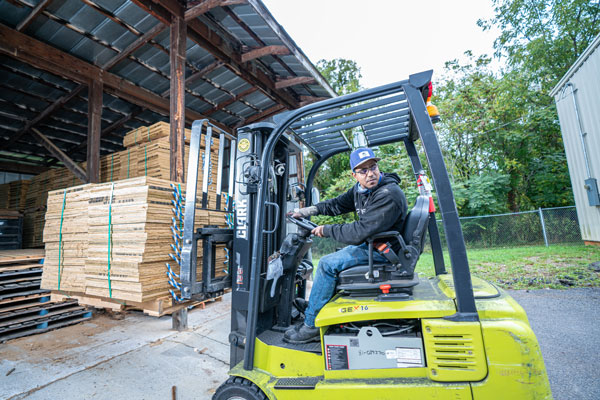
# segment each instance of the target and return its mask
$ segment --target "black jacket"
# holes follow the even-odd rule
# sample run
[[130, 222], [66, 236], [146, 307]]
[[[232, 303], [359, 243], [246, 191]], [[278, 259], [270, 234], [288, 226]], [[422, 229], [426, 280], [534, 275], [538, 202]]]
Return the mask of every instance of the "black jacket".
[[[398, 185], [401, 181], [396, 173], [384, 174], [378, 185], [374, 188], [363, 193], [359, 192], [357, 183], [345, 193], [335, 198], [316, 204], [319, 214], [333, 216], [355, 211], [359, 218], [356, 222], [344, 224], [325, 225], [323, 231], [324, 237], [330, 237], [342, 243], [357, 245], [365, 242], [367, 238], [374, 234], [386, 231], [397, 231], [401, 232], [407, 212], [407, 202], [404, 194]], [[399, 247], [395, 245], [398, 241], [394, 241], [394, 248]]]

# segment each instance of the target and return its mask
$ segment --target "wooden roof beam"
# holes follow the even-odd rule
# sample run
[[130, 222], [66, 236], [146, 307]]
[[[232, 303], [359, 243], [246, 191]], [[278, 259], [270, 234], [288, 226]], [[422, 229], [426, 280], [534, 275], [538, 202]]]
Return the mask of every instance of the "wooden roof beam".
[[[242, 62], [239, 50], [235, 49], [219, 35], [198, 19], [197, 18], [187, 21], [188, 31], [188, 38], [192, 40], [209, 52], [218, 60], [224, 63], [228, 69], [249, 83], [258, 87], [266, 95], [273, 100], [284, 105], [288, 108], [298, 108], [299, 103], [291, 94], [276, 89], [273, 80], [263, 72], [252, 65]], [[169, 24], [171, 17], [168, 10], [154, 3], [159, 0], [131, 0], [137, 5], [144, 10], [165, 23]]]
[[[177, 4], [177, 0], [167, 0], [163, 1], [157, 0], [130, 0], [135, 4], [143, 10], [157, 19], [161, 22], [166, 25], [170, 25], [171, 21], [171, 16], [176, 15], [182, 17], [184, 14], [183, 6], [178, 3]], [[179, 8], [180, 11], [176, 10]], [[175, 12], [170, 11], [174, 10]]]
[[86, 171], [82, 169], [79, 165], [63, 152], [49, 139], [38, 130], [36, 128], [32, 128], [32, 131], [40, 142], [51, 154], [57, 158], [82, 181], [85, 182], [87, 181], [87, 175]]
[[46, 167], [27, 164], [23, 164], [18, 162], [12, 162], [0, 161], [0, 171], [16, 173], [36, 175], [41, 173], [47, 170]]
[[189, 9], [185, 13], [185, 20], [188, 21], [196, 18], [204, 14], [214, 8], [218, 7], [222, 7], [241, 4], [246, 4], [248, 0], [204, 0], [199, 4]]
[[132, 43], [126, 48], [102, 66], [101, 65], [102, 69], [107, 71], [114, 67], [114, 66], [140, 48], [148, 42], [153, 39], [163, 31], [166, 29], [166, 25], [159, 22], [154, 27], [144, 34], [140, 36]]
[[212, 109], [205, 112], [206, 115], [210, 115], [222, 109], [231, 104], [232, 104], [246, 96], [258, 90], [258, 88], [254, 87], [252, 87], [240, 93], [234, 97], [227, 100], [219, 104], [215, 107]]
[[315, 102], [330, 99], [327, 97], [323, 97], [305, 96], [300, 96], [301, 103], [301, 106], [307, 105]]
[[208, 51], [216, 58], [226, 64], [229, 69], [237, 75], [249, 83], [258, 87], [266, 95], [275, 101], [293, 109], [298, 107], [298, 102], [291, 94], [280, 91], [275, 88], [275, 83], [264, 72], [241, 61], [241, 55], [226, 44], [222, 38], [211, 30], [197, 19], [188, 22], [188, 32], [189, 38], [197, 43]]
[[306, 84], [312, 84], [316, 82], [315, 78], [313, 77], [307, 77], [299, 76], [301, 77], [296, 77], [283, 79], [279, 80], [275, 83], [275, 88], [280, 89], [285, 88], [297, 85]]
[[[165, 115], [169, 114], [169, 101], [154, 93], [138, 86], [126, 80], [44, 43], [16, 31], [0, 23], [0, 41], [4, 45], [0, 47], [0, 53], [8, 55], [42, 70], [50, 72], [87, 85], [90, 80], [99, 80], [103, 81], [106, 92], [135, 104]], [[190, 109], [186, 109], [186, 118], [191, 121], [206, 118], [200, 113]], [[221, 124], [216, 125], [228, 132], [229, 128]]]
[[8, 141], [0, 144], [0, 151], [8, 148], [16, 142], [26, 133], [33, 127], [46, 118], [61, 107], [79, 94], [85, 87], [84, 85], [80, 85], [79, 87], [61, 97], [39, 114], [33, 119], [27, 122], [25, 126], [11, 137]]
[[[194, 73], [188, 77], [186, 79], [185, 83], [186, 87], [193, 82], [204, 77], [206, 75], [220, 67], [223, 66], [223, 63], [219, 61], [215, 61]], [[161, 95], [165, 96], [169, 94], [169, 90], [167, 90]]]
[[[129, 114], [124, 116], [118, 120], [113, 123], [101, 131], [101, 138], [112, 134], [113, 131], [121, 127], [127, 122], [138, 115], [144, 111], [141, 107], [137, 107]], [[75, 154], [79, 152], [83, 149], [87, 147], [87, 138], [79, 144], [73, 146], [66, 150], [66, 154]], [[48, 166], [51, 166], [57, 163], [54, 159], [45, 164]]]
[[269, 55], [286, 55], [290, 54], [290, 50], [286, 46], [280, 45], [269, 45], [271, 46], [266, 46], [251, 50], [247, 52], [242, 54], [241, 61], [245, 63], [254, 59]]
[[[36, 125], [51, 114], [65, 105], [69, 101], [80, 93], [86, 85], [85, 84], [79, 86], [60, 98], [52, 104], [41, 113], [16, 134], [12, 136], [10, 140], [3, 145], [0, 145], [0, 149], [7, 148], [21, 138], [32, 127]], [[119, 62], [125, 58], [155, 37], [167, 27], [163, 24], [159, 23], [145, 34], [141, 36], [125, 49], [107, 62], [102, 67], [102, 69], [107, 70], [113, 67]]]
[[286, 109], [284, 106], [278, 104], [269, 108], [258, 114], [252, 116], [241, 122], [234, 127], [238, 128], [260, 120], [265, 119], [282, 111]]
[[49, 6], [52, 0], [42, 0], [33, 9], [26, 18], [19, 23], [16, 28], [17, 31], [22, 32], [39, 14], [43, 12], [45, 8]]

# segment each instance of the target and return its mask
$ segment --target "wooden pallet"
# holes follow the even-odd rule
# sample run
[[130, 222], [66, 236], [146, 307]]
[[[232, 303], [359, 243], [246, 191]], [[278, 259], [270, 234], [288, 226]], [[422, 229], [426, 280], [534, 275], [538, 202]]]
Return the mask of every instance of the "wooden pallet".
[[50, 291], [45, 291], [45, 292], [22, 296], [17, 296], [5, 299], [0, 301], [0, 314], [10, 311], [23, 309], [37, 306], [50, 301]]
[[77, 305], [73, 300], [69, 302], [54, 304], [52, 303], [34, 308], [17, 312], [2, 314], [5, 318], [0, 318], [0, 343], [16, 338], [45, 332], [91, 319], [92, 313], [84, 308]]
[[49, 295], [49, 291], [42, 291], [40, 288], [40, 283], [42, 272], [42, 265], [40, 262], [44, 255], [44, 251], [36, 249], [26, 249], [24, 250], [10, 250], [0, 251], [0, 311], [10, 303], [12, 307], [22, 300], [31, 299], [31, 296], [38, 296]]
[[207, 304], [222, 300], [222, 295], [199, 301], [189, 301], [181, 303], [174, 303], [171, 297], [163, 297], [153, 300], [140, 303], [141, 302], [122, 301], [105, 297], [91, 295], [80, 293], [53, 292], [51, 296], [51, 301], [64, 301], [70, 299], [77, 300], [80, 305], [90, 306], [96, 308], [109, 310], [115, 312], [140, 311], [147, 315], [154, 317], [161, 317], [165, 315], [169, 315], [185, 307], [199, 307], [204, 310]]
[[[0, 251], [0, 265], [13, 264], [23, 264], [32, 262], [36, 262], [44, 258], [44, 249], [20, 249], [18, 250], [8, 250]], [[1, 269], [5, 267], [0, 267]]]

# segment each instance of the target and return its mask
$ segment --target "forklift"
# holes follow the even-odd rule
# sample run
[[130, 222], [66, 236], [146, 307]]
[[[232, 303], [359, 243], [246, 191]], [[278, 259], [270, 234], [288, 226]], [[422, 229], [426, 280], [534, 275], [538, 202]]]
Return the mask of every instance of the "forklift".
[[[202, 282], [196, 282], [195, 252], [198, 240], [210, 241], [211, 232], [193, 231], [194, 195], [186, 199], [181, 297], [190, 299], [202, 291], [221, 291], [230, 284], [232, 292], [230, 347], [230, 378], [218, 388], [212, 399], [443, 399], [552, 399], [552, 395], [541, 352], [524, 310], [505, 292], [493, 284], [470, 275], [467, 254], [453, 194], [445, 164], [428, 109], [432, 71], [424, 71], [402, 81], [319, 102], [274, 116], [272, 123], [257, 123], [238, 129], [231, 159], [235, 161], [235, 215], [233, 228], [212, 233], [229, 247], [231, 256], [228, 279], [213, 283], [205, 259]], [[307, 207], [317, 201], [312, 185], [318, 169], [333, 156], [353, 149], [343, 131], [360, 130], [370, 148], [401, 141], [411, 162], [419, 193], [401, 232], [382, 232], [368, 239], [370, 255], [368, 265], [359, 265], [340, 272], [335, 295], [320, 311], [314, 324], [320, 329], [320, 342], [292, 344], [283, 340], [285, 331], [302, 322], [302, 300], [307, 298], [307, 280], [311, 274], [311, 231], [316, 225], [309, 220], [289, 217], [290, 202], [305, 200]], [[293, 156], [310, 151], [315, 159], [303, 188], [298, 182], [290, 186]], [[424, 151], [437, 196], [451, 267], [446, 271], [430, 181], [420, 159], [418, 147]], [[401, 243], [401, 251], [386, 263], [374, 263], [372, 255], [377, 242], [393, 236]], [[433, 256], [435, 277], [420, 277], [414, 270], [424, 245], [427, 231]], [[192, 126], [192, 148], [198, 146], [205, 122]], [[196, 193], [195, 182], [189, 175], [187, 193]], [[189, 171], [193, 172], [199, 165], [190, 158]]]

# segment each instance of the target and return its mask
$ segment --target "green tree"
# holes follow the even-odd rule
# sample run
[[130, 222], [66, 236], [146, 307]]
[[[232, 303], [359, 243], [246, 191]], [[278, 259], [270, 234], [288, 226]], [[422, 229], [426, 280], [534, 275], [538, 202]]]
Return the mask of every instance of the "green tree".
[[509, 66], [528, 71], [531, 78], [541, 85], [541, 92], [547, 93], [566, 72], [598, 33], [600, 29], [600, 2], [596, 0], [492, 0], [494, 7], [494, 17], [477, 21], [479, 25], [485, 30], [494, 26], [500, 29], [501, 33], [494, 45], [497, 57], [505, 57]]
[[491, 59], [485, 56], [475, 57], [467, 51], [467, 62], [462, 64], [457, 61], [447, 62], [445, 80], [436, 91], [438, 95], [437, 103], [443, 117], [438, 129], [448, 168], [456, 189], [457, 206], [461, 215], [474, 215], [568, 204], [572, 202], [566, 163], [560, 164], [557, 160], [564, 159], [564, 150], [553, 101], [547, 95], [543, 96], [527, 74], [517, 69], [510, 69], [497, 74], [490, 66]]
[[328, 60], [322, 59], [318, 61], [316, 66], [325, 79], [326, 79], [337, 94], [343, 95], [355, 92], [361, 89], [360, 79], [362, 76], [360, 68], [355, 61], [339, 58], [338, 59]]
[[[457, 204], [462, 215], [480, 214], [487, 212], [557, 206], [572, 204], [572, 195], [562, 139], [554, 102], [548, 94], [600, 30], [600, 5], [598, 1], [572, 0], [568, 1], [546, 0], [492, 0], [494, 7], [494, 17], [477, 22], [483, 29], [498, 28], [501, 32], [495, 43], [496, 56], [505, 63], [501, 71], [494, 71], [487, 56], [475, 57], [467, 51], [467, 62], [462, 64], [455, 60], [447, 63], [446, 76], [437, 92], [437, 102], [443, 118], [438, 127], [450, 174], [456, 187]], [[495, 190], [506, 180], [506, 190]], [[495, 193], [494, 198], [489, 198], [489, 193]]]

